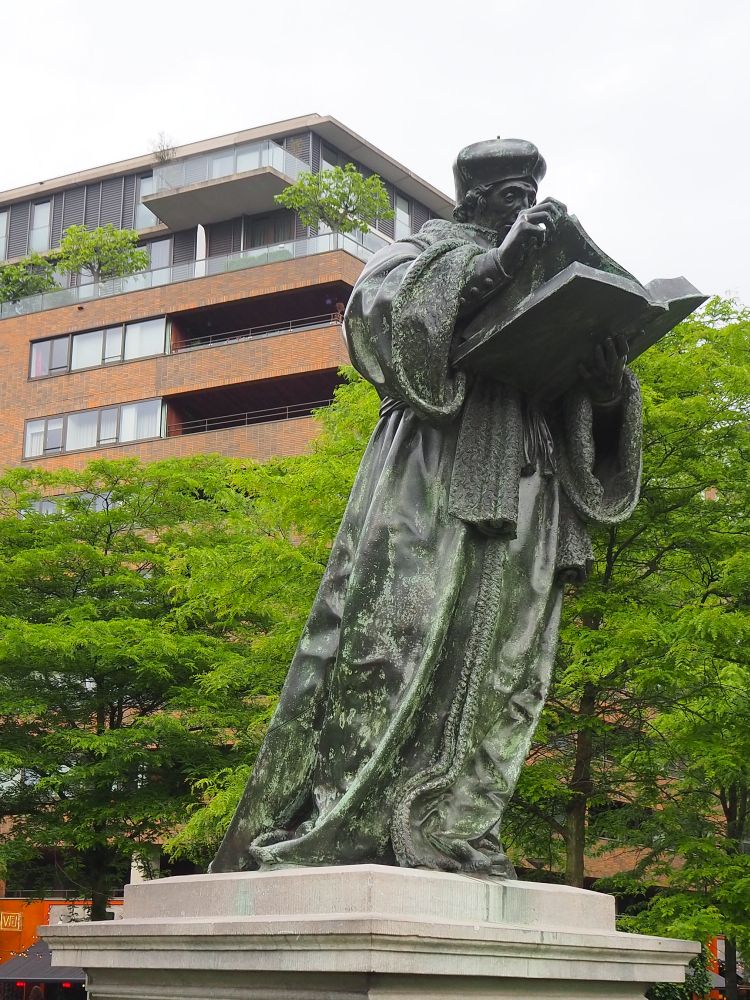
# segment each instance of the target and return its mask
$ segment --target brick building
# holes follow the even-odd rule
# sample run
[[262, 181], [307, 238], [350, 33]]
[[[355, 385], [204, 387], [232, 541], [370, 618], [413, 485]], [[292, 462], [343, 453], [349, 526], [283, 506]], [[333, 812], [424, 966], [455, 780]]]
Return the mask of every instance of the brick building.
[[[94, 457], [137, 455], [147, 459], [211, 452], [262, 459], [302, 451], [315, 431], [309, 410], [331, 399], [339, 365], [347, 361], [337, 306], [346, 300], [366, 260], [383, 244], [417, 230], [429, 217], [450, 217], [451, 200], [333, 118], [311, 115], [176, 148], [173, 156], [148, 155], [0, 193], [0, 261], [54, 248], [69, 225], [135, 227], [150, 254], [150, 270], [127, 278], [97, 282], [73, 275], [62, 289], [0, 306], [0, 403], [4, 417], [0, 431], [0, 464], [79, 467]], [[384, 180], [395, 215], [368, 234], [339, 235], [303, 226], [294, 213], [278, 208], [273, 198], [304, 171], [314, 171], [353, 161], [364, 174], [375, 172]]]

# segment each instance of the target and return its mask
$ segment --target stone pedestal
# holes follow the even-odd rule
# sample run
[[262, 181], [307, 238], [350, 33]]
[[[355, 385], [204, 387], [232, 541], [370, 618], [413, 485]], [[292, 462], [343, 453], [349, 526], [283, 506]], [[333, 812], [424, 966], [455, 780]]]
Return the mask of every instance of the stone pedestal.
[[491, 881], [483, 878], [371, 865], [167, 878], [126, 887], [123, 920], [52, 927], [42, 930], [57, 963], [86, 969], [90, 1000], [375, 1000], [474, 998], [478, 1000], [638, 1000], [652, 981], [682, 982], [686, 964], [698, 950], [698, 944], [615, 932], [613, 897], [549, 884]]

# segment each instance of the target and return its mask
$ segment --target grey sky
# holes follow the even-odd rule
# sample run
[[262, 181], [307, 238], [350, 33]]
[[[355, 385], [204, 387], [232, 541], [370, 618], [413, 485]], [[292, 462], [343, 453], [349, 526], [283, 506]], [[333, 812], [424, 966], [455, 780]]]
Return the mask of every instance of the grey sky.
[[749, 158], [750, 6], [745, 0], [559, 0], [447, 3], [443, 0], [331, 0], [271, 2], [267, 0], [130, 0], [126, 3], [36, 0], [5, 5], [0, 15], [3, 85], [0, 190], [143, 153], [161, 129], [179, 144], [311, 112], [332, 114], [442, 189], [452, 194], [451, 162], [460, 145], [499, 134], [531, 139], [540, 146], [550, 168], [541, 192], [561, 198], [603, 249], [643, 280], [683, 273], [706, 292], [732, 292], [750, 304], [749, 236], [750, 210], [744, 183]]

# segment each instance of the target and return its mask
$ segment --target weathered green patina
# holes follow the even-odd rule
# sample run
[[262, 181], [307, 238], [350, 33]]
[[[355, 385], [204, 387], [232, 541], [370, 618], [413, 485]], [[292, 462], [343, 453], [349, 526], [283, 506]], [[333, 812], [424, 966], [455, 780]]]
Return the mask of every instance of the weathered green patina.
[[564, 580], [585, 575], [591, 552], [586, 523], [614, 524], [628, 517], [638, 497], [641, 405], [637, 382], [624, 368], [623, 352], [611, 341], [599, 350], [592, 371], [556, 403], [540, 408], [496, 372], [467, 376], [452, 369], [449, 358], [457, 337], [490, 297], [502, 293], [566, 211], [558, 202], [534, 202], [544, 163], [532, 144], [508, 140], [468, 146], [457, 160], [458, 222], [430, 221], [419, 233], [380, 252], [366, 267], [349, 302], [345, 327], [353, 363], [384, 399], [380, 419], [367, 449], [317, 597], [249, 784], [211, 869], [215, 871], [282, 865], [323, 865], [374, 862], [457, 871], [513, 872], [501, 846], [500, 826], [546, 697], [556, 644]]

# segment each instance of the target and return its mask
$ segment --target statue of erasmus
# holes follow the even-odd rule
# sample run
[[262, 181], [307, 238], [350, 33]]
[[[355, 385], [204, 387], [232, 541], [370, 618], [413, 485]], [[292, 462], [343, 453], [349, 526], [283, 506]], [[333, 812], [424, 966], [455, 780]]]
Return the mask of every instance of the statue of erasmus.
[[348, 305], [345, 326], [352, 363], [382, 396], [380, 418], [367, 448], [328, 565], [249, 783], [212, 866], [212, 871], [370, 862], [448, 871], [514, 875], [501, 843], [502, 821], [545, 701], [557, 642], [563, 583], [584, 577], [592, 555], [587, 524], [616, 524], [629, 516], [638, 498], [642, 411], [637, 382], [626, 368], [626, 337], [602, 335], [564, 394], [542, 402], [496, 370], [461, 372], [451, 362], [452, 351], [493, 301], [499, 302], [568, 217], [564, 205], [552, 199], [536, 202], [546, 164], [532, 143], [510, 139], [476, 143], [460, 151], [455, 167], [457, 194], [455, 221], [431, 220], [419, 232], [380, 251], [364, 269]]

